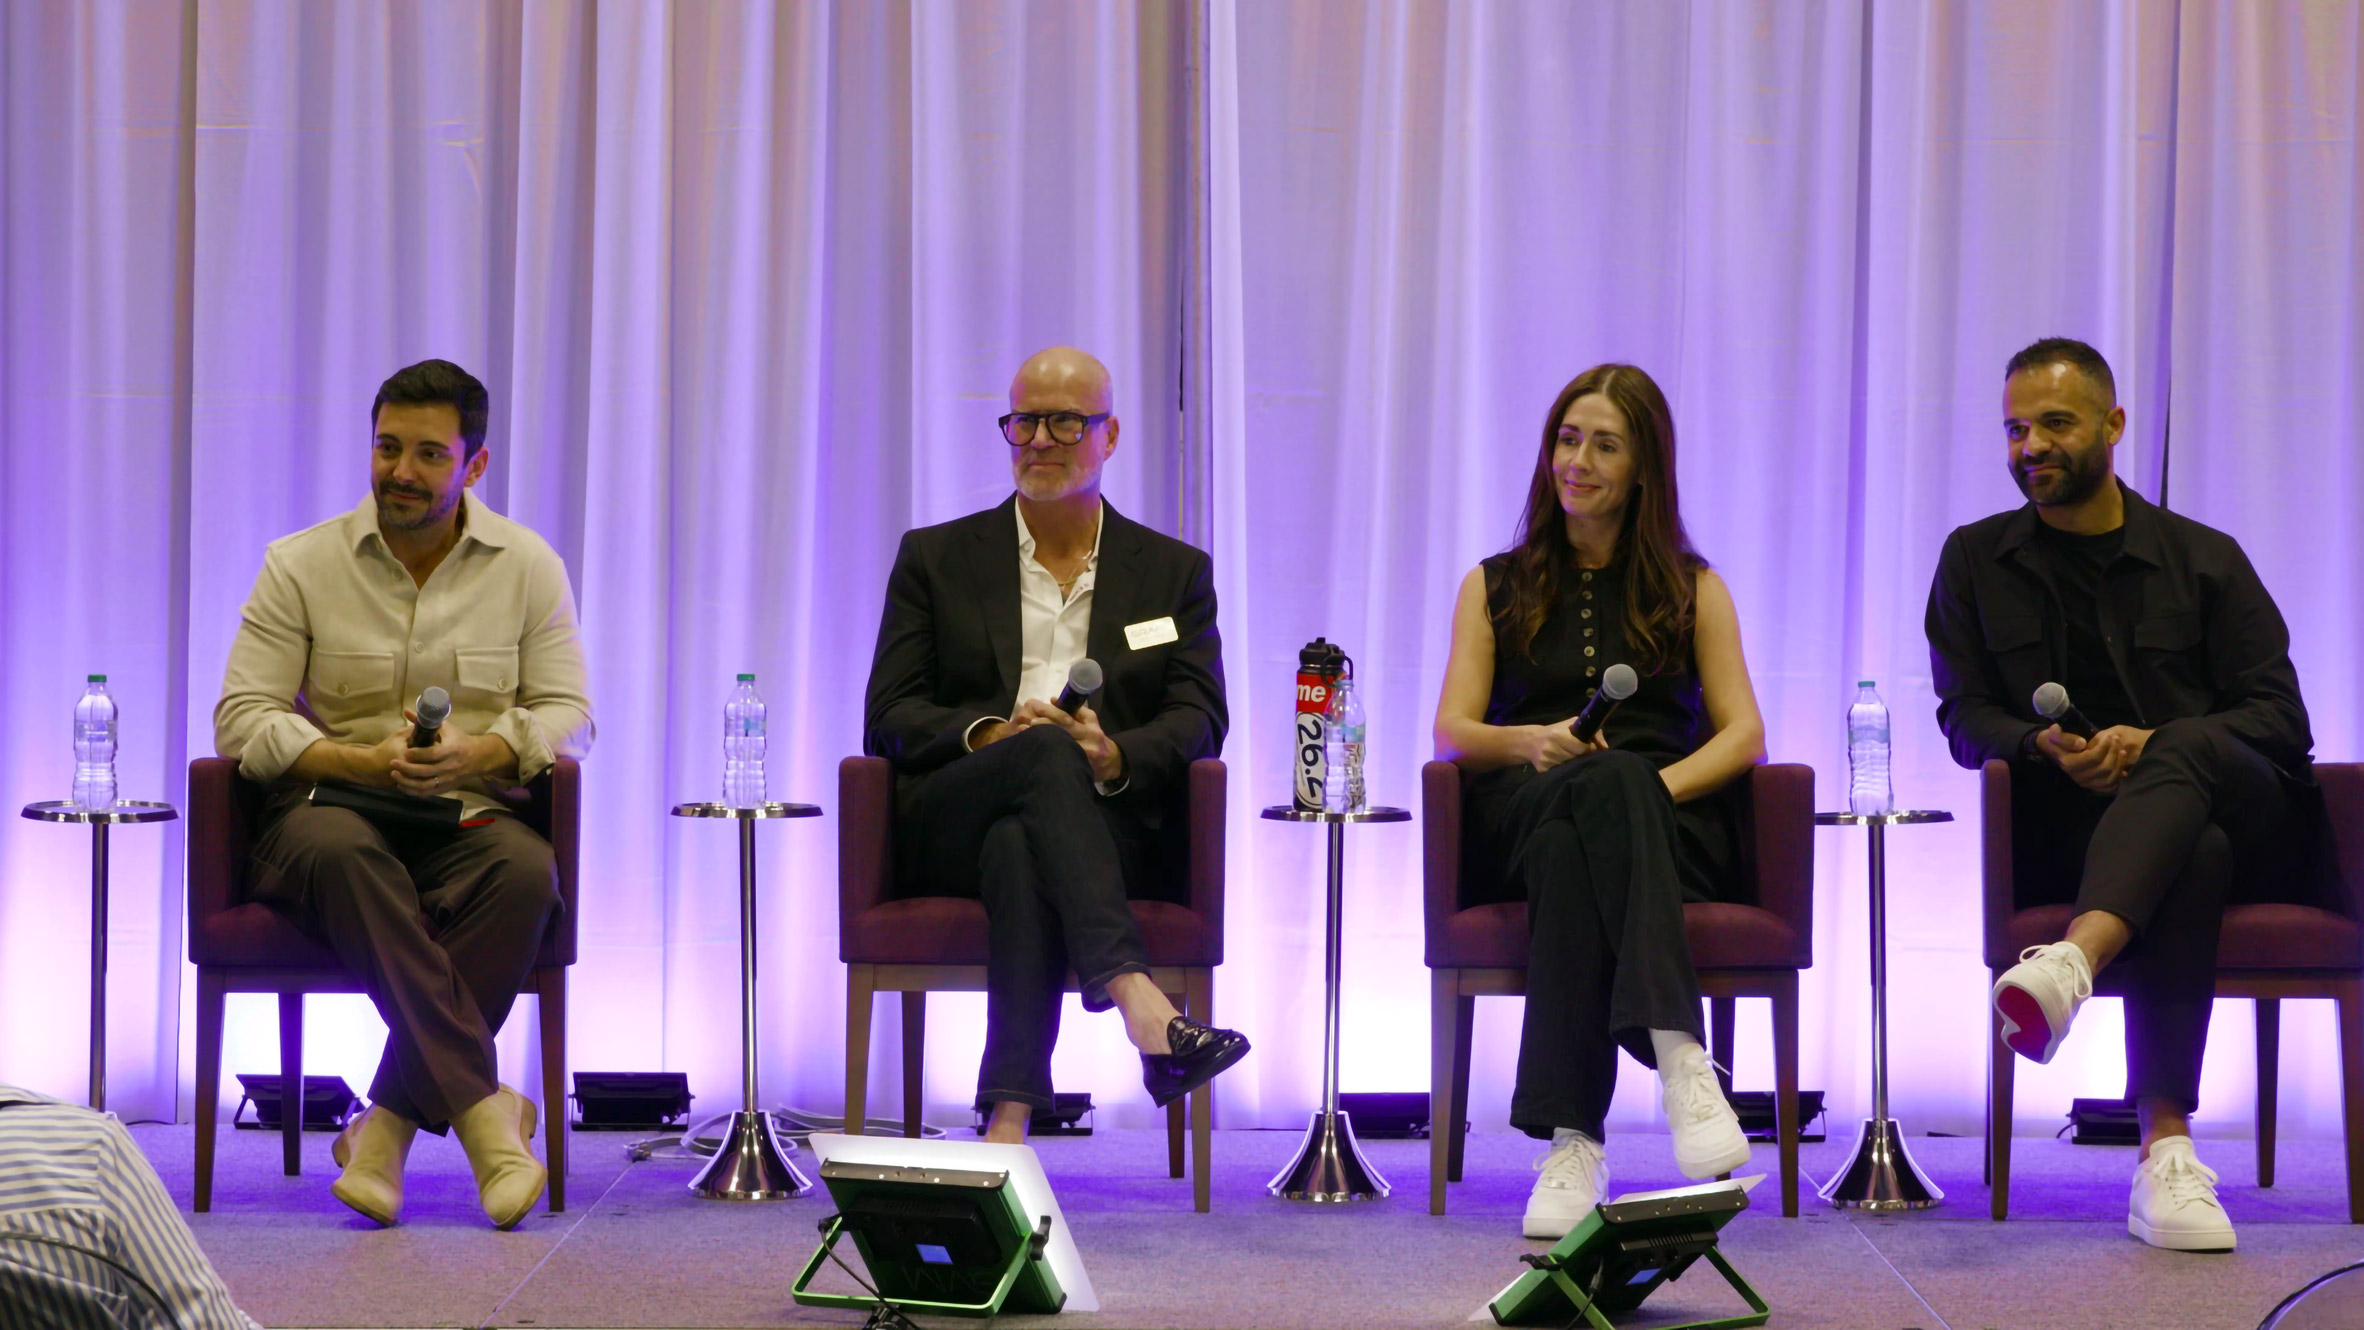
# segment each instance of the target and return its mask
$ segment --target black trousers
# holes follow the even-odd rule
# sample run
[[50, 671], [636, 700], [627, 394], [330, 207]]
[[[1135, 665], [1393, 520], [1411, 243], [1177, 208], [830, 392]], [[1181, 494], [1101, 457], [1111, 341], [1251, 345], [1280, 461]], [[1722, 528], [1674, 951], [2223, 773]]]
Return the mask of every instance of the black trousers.
[[432, 1132], [443, 1133], [454, 1116], [497, 1090], [494, 1038], [530, 973], [550, 915], [559, 905], [554, 856], [548, 843], [513, 817], [495, 816], [488, 825], [444, 831], [383, 831], [351, 810], [314, 806], [292, 793], [274, 796], [252, 849], [253, 895], [335, 950], [341, 962], [359, 977], [390, 1032], [368, 1097]]
[[1528, 780], [1511, 792], [1499, 828], [1515, 845], [1501, 895], [1523, 884], [1532, 934], [1526, 1005], [1511, 1110], [1511, 1123], [1533, 1137], [1548, 1139], [1556, 1128], [1571, 1126], [1600, 1141], [1617, 1078], [1619, 1047], [1650, 1068], [1656, 1065], [1650, 1029], [1684, 1031], [1704, 1041], [1699, 985], [1684, 932], [1682, 877], [1677, 865], [1676, 807], [1654, 765], [1635, 753], [1614, 750], [1582, 756]]
[[1066, 975], [1074, 970], [1088, 1011], [1108, 1009], [1107, 983], [1125, 973], [1147, 973], [1145, 946], [1129, 904], [1127, 884], [1147, 875], [1125, 871], [1137, 838], [1127, 818], [1096, 792], [1087, 760], [1074, 740], [1055, 726], [1036, 726], [969, 754], [904, 786], [898, 793], [898, 848], [905, 894], [981, 897], [989, 920], [987, 1033], [976, 1098], [980, 1109], [1002, 1100], [1047, 1109], [1053, 1105], [1050, 1063], [1058, 1032]]
[[2117, 962], [2126, 972], [2125, 1036], [2128, 1096], [2171, 1100], [2188, 1113], [2197, 1107], [2202, 1058], [2213, 1003], [2222, 916], [2228, 901], [2279, 899], [2314, 904], [2312, 830], [2285, 780], [2260, 753], [2202, 721], [2174, 720], [2156, 729], [2114, 796], [2085, 791], [2049, 765], [2013, 771], [2015, 907], [2073, 903], [2077, 912], [2105, 911], [2125, 920], [2135, 937]]

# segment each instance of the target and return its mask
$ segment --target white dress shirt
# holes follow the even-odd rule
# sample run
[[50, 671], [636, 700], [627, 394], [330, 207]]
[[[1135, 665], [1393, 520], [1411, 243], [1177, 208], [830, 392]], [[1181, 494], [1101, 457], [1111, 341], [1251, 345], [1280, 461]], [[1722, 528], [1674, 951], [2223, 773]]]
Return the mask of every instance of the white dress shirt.
[[[215, 717], [217, 751], [259, 783], [279, 780], [311, 744], [324, 737], [341, 744], [374, 745], [406, 725], [402, 712], [425, 686], [443, 686], [452, 698], [451, 722], [467, 733], [500, 735], [517, 755], [519, 784], [530, 781], [560, 756], [582, 757], [594, 736], [583, 653], [566, 566], [544, 540], [466, 494], [461, 538], [422, 586], [415, 582], [379, 532], [374, 496], [336, 518], [270, 543], [232, 648]], [[470, 817], [502, 808], [489, 781], [473, 777], [451, 792]]]
[[[1063, 596], [1057, 578], [1036, 560], [1037, 543], [1018, 505], [1012, 505], [1018, 539], [1021, 628], [1021, 671], [1013, 706], [1034, 700], [1052, 704], [1064, 689], [1072, 666], [1086, 654], [1092, 601], [1104, 521], [1104, 506], [1096, 511], [1094, 544], [1081, 572]], [[1129, 783], [1129, 776], [1094, 784], [1102, 795], [1115, 795]], [[1008, 718], [985, 718], [973, 724], [964, 739], [973, 752], [976, 729]]]

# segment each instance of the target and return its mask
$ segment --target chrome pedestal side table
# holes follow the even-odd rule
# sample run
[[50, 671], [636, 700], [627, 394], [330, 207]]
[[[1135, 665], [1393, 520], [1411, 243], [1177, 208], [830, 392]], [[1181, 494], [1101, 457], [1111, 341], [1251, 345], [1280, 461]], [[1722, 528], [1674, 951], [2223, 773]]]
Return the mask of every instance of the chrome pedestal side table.
[[1953, 817], [1949, 811], [1917, 810], [1882, 814], [1816, 813], [1815, 824], [1825, 826], [1862, 825], [1868, 832], [1870, 973], [1872, 997], [1872, 1115], [1863, 1122], [1849, 1161], [1817, 1194], [1835, 1207], [1879, 1211], [1917, 1210], [1938, 1206], [1944, 1196], [1911, 1159], [1901, 1128], [1889, 1115], [1888, 1082], [1885, 856], [1884, 834], [1888, 826], [1951, 822]]
[[1298, 810], [1293, 804], [1266, 807], [1260, 816], [1269, 820], [1328, 824], [1325, 966], [1325, 1014], [1322, 1106], [1313, 1113], [1303, 1142], [1291, 1162], [1267, 1184], [1271, 1194], [1296, 1201], [1335, 1202], [1382, 1199], [1389, 1195], [1390, 1185], [1363, 1157], [1353, 1134], [1349, 1115], [1338, 1108], [1342, 964], [1344, 835], [1346, 823], [1409, 822], [1412, 814], [1401, 808], [1374, 806], [1352, 813]]
[[89, 1107], [105, 1111], [105, 1056], [107, 945], [109, 903], [109, 851], [108, 830], [111, 825], [159, 822], [177, 819], [177, 810], [167, 802], [122, 800], [103, 810], [87, 810], [69, 801], [36, 802], [22, 807], [23, 818], [47, 822], [88, 824], [92, 830], [92, 909], [89, 1053]]
[[[712, 1199], [739, 1201], [781, 1200], [805, 1194], [814, 1185], [790, 1162], [767, 1113], [760, 1109], [757, 1081], [757, 963], [755, 822], [764, 819], [819, 817], [822, 809], [810, 804], [767, 803], [745, 808], [707, 802], [677, 804], [671, 811], [674, 817], [736, 819], [739, 833], [742, 983], [743, 1099], [741, 1110], [723, 1116], [723, 1131], [716, 1153], [689, 1186], [695, 1194]], [[700, 1130], [693, 1128], [687, 1138], [695, 1139]]]

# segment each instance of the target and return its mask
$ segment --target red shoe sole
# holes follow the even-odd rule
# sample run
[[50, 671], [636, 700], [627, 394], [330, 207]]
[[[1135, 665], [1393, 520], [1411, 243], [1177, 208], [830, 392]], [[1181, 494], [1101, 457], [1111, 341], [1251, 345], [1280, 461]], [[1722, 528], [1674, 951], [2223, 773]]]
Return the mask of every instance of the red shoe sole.
[[2040, 1064], [2048, 1062], [2052, 1043], [2051, 1029], [2040, 1004], [2032, 994], [2014, 985], [2003, 985], [1996, 995], [1995, 1004], [2006, 1023], [2004, 1043], [2019, 1055]]

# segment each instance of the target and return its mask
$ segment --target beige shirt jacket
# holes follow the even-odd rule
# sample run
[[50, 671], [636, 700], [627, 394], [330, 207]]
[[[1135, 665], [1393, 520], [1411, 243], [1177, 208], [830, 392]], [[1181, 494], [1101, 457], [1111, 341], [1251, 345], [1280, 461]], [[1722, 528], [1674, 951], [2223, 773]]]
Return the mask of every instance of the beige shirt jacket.
[[[402, 713], [427, 686], [444, 686], [452, 698], [451, 722], [467, 733], [499, 735], [517, 755], [519, 783], [529, 782], [561, 756], [582, 758], [595, 736], [573, 595], [562, 559], [538, 535], [491, 510], [470, 493], [463, 495], [462, 536], [421, 587], [388, 548], [379, 532], [374, 495], [344, 515], [272, 542], [242, 616], [215, 716], [217, 750], [257, 782], [279, 782], [309, 745], [324, 737], [340, 744], [375, 745], [406, 724]], [[451, 793], [469, 817], [504, 808], [493, 782], [473, 778]]]

